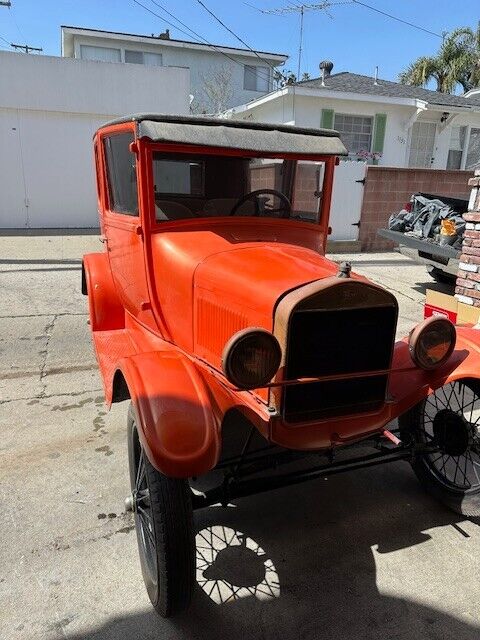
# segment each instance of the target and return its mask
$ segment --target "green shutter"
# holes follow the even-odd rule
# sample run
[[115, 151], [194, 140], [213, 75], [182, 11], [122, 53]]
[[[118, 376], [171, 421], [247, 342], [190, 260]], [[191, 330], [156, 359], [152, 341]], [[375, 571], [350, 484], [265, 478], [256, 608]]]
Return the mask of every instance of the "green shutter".
[[331, 109], [322, 109], [321, 114], [321, 128], [329, 129], [333, 129], [334, 123], [334, 111]]
[[[373, 142], [372, 147], [372, 151], [378, 153], [383, 153], [385, 134], [386, 130], [386, 126], [387, 114], [380, 113], [375, 115], [374, 126]], [[374, 164], [378, 164], [378, 160], [374, 160]]]

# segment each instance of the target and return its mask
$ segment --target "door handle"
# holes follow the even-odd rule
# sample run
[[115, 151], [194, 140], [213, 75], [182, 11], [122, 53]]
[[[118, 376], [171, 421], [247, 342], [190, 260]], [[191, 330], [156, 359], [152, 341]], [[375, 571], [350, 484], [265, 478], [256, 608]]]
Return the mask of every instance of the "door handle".
[[355, 180], [356, 183], [359, 183], [363, 185], [364, 187], [365, 185], [366, 179], [365, 178], [361, 179]]
[[351, 226], [355, 226], [360, 227], [361, 223], [361, 221], [359, 221], [355, 223], [351, 223]]

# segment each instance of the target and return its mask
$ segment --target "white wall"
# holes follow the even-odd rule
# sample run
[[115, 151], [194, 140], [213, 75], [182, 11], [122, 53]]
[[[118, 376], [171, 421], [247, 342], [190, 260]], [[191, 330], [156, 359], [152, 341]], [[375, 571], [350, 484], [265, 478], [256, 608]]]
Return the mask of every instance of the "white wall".
[[92, 135], [101, 124], [117, 116], [141, 111], [181, 114], [188, 113], [189, 73], [183, 69], [148, 67], [79, 61], [71, 59], [0, 52], [0, 208], [0, 228], [83, 227], [96, 227], [98, 223], [95, 188]]
[[[291, 94], [278, 97], [233, 114], [234, 118], [275, 123], [287, 123], [316, 128], [320, 127], [322, 109], [332, 109], [337, 113], [356, 115], [375, 116], [378, 112], [387, 114], [386, 130], [383, 153], [378, 163], [380, 166], [408, 167], [411, 132], [411, 119], [416, 111], [416, 107], [375, 102], [366, 102], [354, 99], [350, 100], [297, 95], [294, 98]], [[445, 128], [441, 122], [443, 110], [436, 111], [429, 109], [420, 113], [416, 120], [436, 123], [437, 127], [433, 156], [432, 169], [446, 169], [452, 127], [459, 126], [480, 127], [480, 112], [467, 112], [459, 114]]]
[[[211, 107], [209, 100], [203, 90], [205, 78], [211, 79], [223, 68], [231, 71], [231, 81], [232, 95], [224, 107], [227, 108], [250, 101], [257, 98], [267, 92], [244, 90], [244, 65], [265, 66], [268, 70], [268, 65], [257, 58], [229, 52], [229, 58], [214, 50], [208, 50], [192, 49], [187, 46], [172, 46], [159, 39], [152, 43], [119, 39], [74, 35], [74, 56], [79, 59], [81, 55], [80, 49], [81, 45], [85, 45], [116, 48], [121, 50], [121, 60], [124, 60], [124, 53], [125, 49], [156, 53], [162, 54], [162, 64], [167, 67], [174, 66], [190, 69], [190, 92], [195, 98], [194, 106], [204, 105], [207, 109]], [[138, 67], [143, 65], [133, 64], [127, 64], [128, 67]], [[276, 62], [265, 57], [266, 61], [273, 65]], [[270, 71], [270, 90], [273, 86]], [[120, 63], [109, 63], [115, 65]]]
[[318, 128], [321, 124], [321, 117], [322, 109], [332, 109], [337, 113], [356, 115], [374, 116], [378, 113], [387, 113], [387, 119], [385, 140], [383, 154], [379, 161], [379, 165], [404, 167], [407, 150], [408, 136], [406, 125], [410, 117], [415, 111], [414, 107], [391, 105], [387, 105], [383, 103], [365, 102], [354, 100], [343, 100], [296, 95], [294, 100], [291, 94], [254, 107], [245, 112], [241, 112], [233, 117], [238, 118], [277, 123], [286, 122], [293, 123], [299, 126]]

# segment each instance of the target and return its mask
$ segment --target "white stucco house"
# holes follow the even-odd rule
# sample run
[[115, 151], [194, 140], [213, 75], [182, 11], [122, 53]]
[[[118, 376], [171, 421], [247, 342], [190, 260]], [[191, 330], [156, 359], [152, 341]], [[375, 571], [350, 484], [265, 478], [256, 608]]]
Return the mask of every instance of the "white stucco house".
[[288, 55], [216, 45], [197, 43], [170, 38], [169, 30], [157, 35], [152, 36], [104, 31], [79, 27], [61, 26], [62, 44], [62, 56], [72, 58], [124, 64], [187, 68], [190, 73], [190, 93], [192, 97], [192, 111], [197, 113], [206, 112], [214, 112], [250, 101], [270, 92], [274, 87], [274, 69], [286, 62]]
[[386, 166], [443, 169], [469, 169], [480, 165], [480, 93], [477, 89], [464, 96], [456, 96], [348, 72], [329, 74], [331, 63], [322, 63], [323, 72], [321, 77], [286, 86], [261, 97], [228, 110], [224, 117], [293, 124], [301, 126], [333, 128], [339, 131], [353, 159], [368, 158], [369, 162]]
[[92, 135], [100, 125], [120, 115], [143, 111], [159, 111], [172, 114], [189, 114], [190, 71], [183, 68], [130, 65], [42, 56], [0, 51], [0, 228], [28, 229], [49, 228], [90, 228], [98, 226]]

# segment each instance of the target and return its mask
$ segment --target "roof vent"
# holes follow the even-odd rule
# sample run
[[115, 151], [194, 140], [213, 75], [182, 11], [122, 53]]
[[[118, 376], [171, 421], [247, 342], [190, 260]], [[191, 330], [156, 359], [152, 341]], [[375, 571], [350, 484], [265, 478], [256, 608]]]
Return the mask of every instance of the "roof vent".
[[170, 34], [169, 29], [166, 29], [165, 32], [160, 33], [158, 36], [159, 39], [168, 40], [170, 40]]
[[322, 81], [322, 86], [325, 86], [325, 79], [330, 76], [331, 72], [333, 68], [333, 62], [326, 60], [320, 62], [319, 67], [321, 73]]

